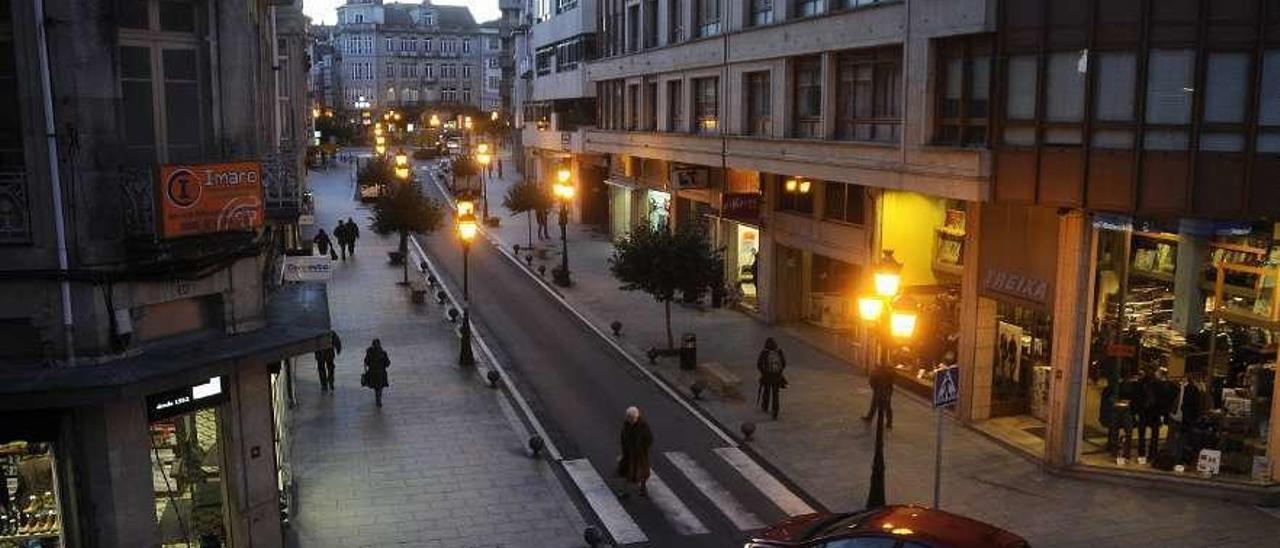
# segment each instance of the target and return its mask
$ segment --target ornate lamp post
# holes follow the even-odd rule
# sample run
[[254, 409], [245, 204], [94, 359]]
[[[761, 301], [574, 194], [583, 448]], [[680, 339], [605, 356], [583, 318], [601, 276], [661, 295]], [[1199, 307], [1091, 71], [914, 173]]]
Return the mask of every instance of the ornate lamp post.
[[459, 359], [459, 366], [470, 366], [476, 364], [471, 346], [471, 330], [469, 320], [469, 254], [472, 241], [478, 232], [478, 228], [474, 214], [474, 204], [468, 200], [459, 200], [458, 205], [458, 213], [457, 228], [463, 251], [463, 293], [464, 299], [462, 323], [460, 328], [461, 336], [461, 345]]
[[553, 272], [553, 278], [556, 284], [564, 287], [571, 286], [571, 281], [568, 260], [567, 233], [568, 213], [569, 204], [575, 193], [575, 188], [571, 181], [571, 171], [566, 167], [561, 167], [557, 173], [557, 180], [553, 187], [554, 195], [560, 200], [559, 221], [562, 243], [562, 265]]
[[[894, 259], [892, 250], [884, 250], [883, 255], [873, 274], [873, 294], [858, 297], [858, 308], [860, 317], [867, 324], [868, 332], [875, 340], [874, 346], [876, 367], [888, 367], [885, 343], [889, 341], [904, 343], [913, 336], [917, 318], [914, 312], [894, 309], [894, 305], [901, 294], [901, 264]], [[883, 507], [886, 503], [885, 491], [884, 432], [884, 408], [876, 405], [876, 427], [875, 450], [866, 508]], [[790, 186], [791, 179], [783, 185]]]
[[410, 170], [408, 163], [408, 158], [402, 147], [395, 156], [395, 174], [401, 181], [405, 181], [409, 180]]

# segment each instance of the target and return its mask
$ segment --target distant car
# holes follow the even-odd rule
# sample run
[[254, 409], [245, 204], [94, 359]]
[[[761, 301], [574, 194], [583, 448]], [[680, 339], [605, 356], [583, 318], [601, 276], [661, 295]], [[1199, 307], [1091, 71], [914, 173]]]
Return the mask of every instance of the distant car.
[[746, 544], [744, 548], [962, 548], [1029, 548], [1027, 541], [1012, 533], [988, 524], [947, 512], [914, 506], [895, 506], [851, 513], [816, 513], [797, 516], [770, 527]]

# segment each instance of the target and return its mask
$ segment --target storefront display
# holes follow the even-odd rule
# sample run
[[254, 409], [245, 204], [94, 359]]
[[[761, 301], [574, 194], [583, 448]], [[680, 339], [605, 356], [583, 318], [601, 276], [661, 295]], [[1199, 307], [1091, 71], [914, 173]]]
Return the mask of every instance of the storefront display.
[[210, 546], [223, 547], [229, 545], [225, 510], [227, 497], [223, 480], [225, 470], [221, 429], [222, 417], [221, 403], [227, 399], [223, 377], [215, 377], [204, 383], [147, 396], [152, 464], [152, 478], [156, 517], [162, 547]]
[[1093, 333], [1085, 397], [1081, 459], [1085, 464], [1264, 483], [1271, 482], [1268, 443], [1276, 363], [1277, 334], [1276, 281], [1280, 266], [1280, 242], [1275, 242], [1276, 224], [1243, 225], [1190, 221], [1137, 221], [1097, 223]]
[[670, 222], [671, 212], [671, 202], [672, 196], [670, 193], [653, 190], [647, 190], [647, 215], [646, 219], [651, 227], [668, 227]]
[[740, 304], [754, 310], [757, 305], [760, 244], [760, 231], [753, 227], [741, 224], [736, 224], [736, 254], [737, 274], [737, 287], [741, 293]]
[[1052, 332], [1051, 321], [1048, 315], [1035, 310], [1001, 302], [997, 306], [997, 328], [993, 362], [991, 412], [992, 417], [1027, 415], [1041, 422], [1047, 421], [1049, 387], [1050, 353]]
[[59, 505], [55, 462], [51, 444], [20, 441], [11, 441], [0, 445], [0, 548], [56, 548], [64, 545], [62, 537], [62, 515]]

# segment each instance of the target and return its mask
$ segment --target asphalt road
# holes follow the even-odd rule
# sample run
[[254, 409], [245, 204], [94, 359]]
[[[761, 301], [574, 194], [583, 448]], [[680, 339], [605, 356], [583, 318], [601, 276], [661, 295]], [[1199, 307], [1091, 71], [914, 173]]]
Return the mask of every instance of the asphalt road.
[[[476, 328], [511, 375], [566, 460], [586, 458], [615, 490], [620, 485], [612, 473], [619, 455], [619, 435], [626, 407], [639, 406], [651, 427], [655, 438], [652, 456], [654, 472], [705, 526], [707, 533], [691, 534], [687, 525], [671, 517], [670, 505], [660, 505], [653, 499], [630, 497], [622, 505], [650, 540], [638, 546], [671, 547], [740, 547], [751, 531], [743, 531], [744, 514], [756, 516], [763, 523], [774, 523], [787, 517], [771, 500], [713, 450], [730, 445], [623, 358], [486, 241], [478, 238], [472, 246], [470, 258], [470, 289], [471, 315]], [[454, 233], [451, 215], [439, 232], [418, 239], [459, 296], [463, 271], [461, 245]], [[708, 473], [715, 484], [727, 492], [708, 489], [704, 478], [701, 489], [687, 474], [689, 460]], [[439, 189], [427, 181], [424, 192], [442, 200]], [[725, 501], [738, 503], [738, 512], [724, 512]]]

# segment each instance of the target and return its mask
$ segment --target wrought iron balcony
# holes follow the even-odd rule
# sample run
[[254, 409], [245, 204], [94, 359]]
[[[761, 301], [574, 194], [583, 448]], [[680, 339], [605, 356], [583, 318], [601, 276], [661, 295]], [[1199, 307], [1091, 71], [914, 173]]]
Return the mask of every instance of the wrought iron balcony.
[[0, 171], [0, 245], [18, 245], [31, 243], [31, 216], [28, 189], [29, 179], [27, 173], [23, 171]]

